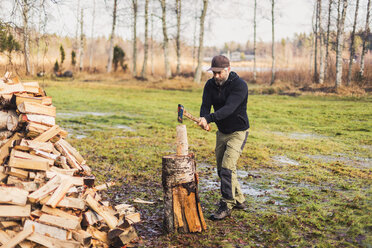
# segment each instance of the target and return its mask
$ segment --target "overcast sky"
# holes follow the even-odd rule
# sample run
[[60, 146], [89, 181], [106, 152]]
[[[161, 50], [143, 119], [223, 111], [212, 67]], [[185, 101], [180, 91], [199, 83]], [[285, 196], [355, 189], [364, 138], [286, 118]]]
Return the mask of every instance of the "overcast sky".
[[[210, 0], [206, 24], [205, 45], [222, 47], [225, 42], [233, 41], [244, 44], [248, 41], [253, 41], [253, 0]], [[283, 38], [292, 38], [295, 33], [311, 33], [312, 16], [315, 0], [277, 0], [276, 8], [275, 35], [277, 41]], [[53, 4], [49, 0], [48, 9], [48, 21], [44, 31], [51, 33], [55, 33], [65, 36], [75, 37], [77, 26], [77, 0], [58, 0], [59, 4]], [[94, 36], [107, 36], [111, 33], [113, 0], [96, 0], [96, 18], [94, 28]], [[195, 13], [199, 13], [202, 6], [201, 0], [183, 0], [183, 18], [182, 39], [191, 45], [195, 36]], [[258, 7], [257, 16], [257, 40], [271, 41], [271, 0], [257, 0]], [[129, 0], [119, 0], [119, 14], [116, 34], [128, 40], [132, 39], [132, 15]], [[81, 5], [84, 9], [84, 33], [89, 37], [91, 36], [92, 26], [93, 0], [80, 0]], [[21, 22], [20, 17], [10, 16], [13, 3], [13, 0], [0, 0], [0, 18], [7, 21], [13, 21], [20, 26]], [[155, 12], [154, 23], [154, 39], [162, 40], [161, 20], [156, 16], [160, 15], [159, 0], [152, 0], [151, 10]], [[173, 9], [175, 0], [167, 0], [168, 16], [167, 22], [170, 38], [175, 34], [175, 15]], [[144, 0], [139, 0], [139, 12], [137, 28], [138, 36], [143, 39], [144, 28], [143, 13]], [[361, 0], [361, 4], [359, 17], [361, 27], [364, 16], [366, 0]], [[33, 23], [35, 27], [39, 27], [40, 9], [35, 9]], [[354, 4], [355, 0], [351, 0], [349, 5], [350, 19], [346, 21], [351, 23]], [[324, 1], [323, 11], [327, 8], [328, 1]]]

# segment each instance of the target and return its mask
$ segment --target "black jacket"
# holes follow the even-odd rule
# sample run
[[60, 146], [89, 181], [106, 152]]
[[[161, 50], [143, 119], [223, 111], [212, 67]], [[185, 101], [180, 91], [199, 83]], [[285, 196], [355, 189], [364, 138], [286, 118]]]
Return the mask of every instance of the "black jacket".
[[[208, 123], [215, 122], [222, 133], [228, 134], [237, 131], [242, 131], [249, 128], [249, 122], [247, 112], [248, 88], [246, 83], [234, 72], [230, 72], [228, 79], [222, 86], [217, 85], [213, 77], [208, 80], [204, 87], [202, 103], [200, 111], [200, 116], [205, 118]], [[211, 109], [212, 105], [215, 113], [210, 113]]]

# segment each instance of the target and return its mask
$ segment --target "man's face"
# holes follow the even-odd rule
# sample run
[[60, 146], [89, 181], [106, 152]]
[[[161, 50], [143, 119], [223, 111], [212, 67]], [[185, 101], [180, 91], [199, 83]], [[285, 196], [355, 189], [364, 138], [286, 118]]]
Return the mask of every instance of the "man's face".
[[230, 72], [230, 68], [226, 68], [218, 72], [217, 71], [213, 71], [213, 76], [215, 80], [215, 82], [219, 85], [223, 85], [227, 80]]

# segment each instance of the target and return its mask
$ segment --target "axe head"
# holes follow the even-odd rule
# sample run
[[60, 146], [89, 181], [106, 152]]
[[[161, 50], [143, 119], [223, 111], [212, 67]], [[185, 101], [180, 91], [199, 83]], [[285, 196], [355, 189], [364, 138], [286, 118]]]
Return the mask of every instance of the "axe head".
[[178, 104], [178, 122], [181, 123], [183, 122], [183, 118], [184, 106], [180, 104]]

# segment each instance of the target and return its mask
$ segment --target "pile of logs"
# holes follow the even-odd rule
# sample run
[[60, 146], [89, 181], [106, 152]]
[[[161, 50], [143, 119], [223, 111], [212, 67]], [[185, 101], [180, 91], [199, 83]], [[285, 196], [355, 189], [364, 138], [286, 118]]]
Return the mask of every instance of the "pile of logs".
[[22, 83], [17, 77], [11, 78], [9, 72], [0, 81], [0, 241], [1, 247], [44, 247], [123, 247], [138, 237], [132, 224], [140, 221], [140, 216], [131, 205], [123, 204], [113, 207], [109, 206], [108, 202], [102, 201], [98, 192], [112, 185], [108, 183], [102, 185], [94, 186], [95, 177], [91, 175], [91, 170], [77, 150], [66, 141], [67, 132], [55, 124], [56, 109], [52, 104], [52, 98], [47, 96], [37, 82]]

